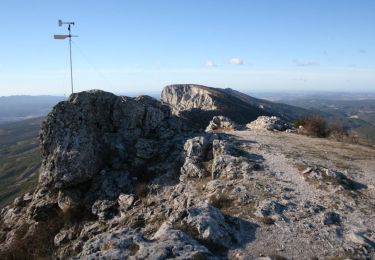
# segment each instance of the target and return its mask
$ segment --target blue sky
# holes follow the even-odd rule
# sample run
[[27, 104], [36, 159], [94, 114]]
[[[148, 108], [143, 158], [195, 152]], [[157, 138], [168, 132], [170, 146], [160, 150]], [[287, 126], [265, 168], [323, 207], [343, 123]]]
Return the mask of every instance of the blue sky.
[[76, 91], [97, 88], [118, 93], [137, 92], [147, 93], [161, 90], [164, 85], [176, 83], [197, 83], [217, 87], [229, 87], [244, 91], [375, 91], [375, 1], [358, 0], [287, 0], [231, 1], [209, 0], [108, 1], [35, 1], [1, 0], [0, 5], [0, 26], [2, 33], [0, 44], [0, 95], [25, 94], [69, 94], [68, 41], [53, 41], [52, 34], [64, 33], [66, 29], [57, 26], [57, 19], [77, 22], [73, 32], [78, 35], [73, 44], [73, 60]]

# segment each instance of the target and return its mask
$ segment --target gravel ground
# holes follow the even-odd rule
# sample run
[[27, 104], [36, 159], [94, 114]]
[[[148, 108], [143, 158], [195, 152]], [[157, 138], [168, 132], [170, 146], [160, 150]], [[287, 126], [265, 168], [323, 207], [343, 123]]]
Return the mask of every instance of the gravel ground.
[[[371, 148], [357, 145], [342, 143], [325, 139], [313, 138], [290, 133], [255, 130], [227, 132], [234, 140], [249, 144], [243, 147], [248, 151], [263, 157], [264, 170], [255, 172], [253, 178], [264, 192], [256, 192], [256, 201], [273, 201], [283, 205], [283, 210], [271, 216], [275, 221], [273, 225], [260, 225], [256, 232], [256, 239], [242, 248], [234, 250], [229, 254], [234, 258], [245, 259], [260, 256], [285, 257], [291, 259], [311, 259], [316, 257], [324, 259], [336, 257], [340, 258], [371, 259], [375, 257], [374, 251], [375, 231], [375, 150]], [[329, 179], [317, 180], [303, 172], [309, 167], [315, 167], [341, 172], [358, 186], [350, 190], [344, 188], [338, 183], [331, 183]], [[323, 223], [330, 211], [339, 216], [340, 220], [331, 224]], [[248, 220], [256, 222], [253, 217], [247, 216]], [[255, 194], [252, 190], [248, 192]]]

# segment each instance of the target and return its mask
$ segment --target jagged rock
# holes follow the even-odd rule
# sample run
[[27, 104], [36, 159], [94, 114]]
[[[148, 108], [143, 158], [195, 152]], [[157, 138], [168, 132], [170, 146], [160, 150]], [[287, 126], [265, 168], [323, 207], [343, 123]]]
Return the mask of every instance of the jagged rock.
[[121, 210], [126, 210], [131, 207], [135, 199], [133, 194], [120, 194], [119, 198], [118, 199], [118, 203], [119, 205]]
[[[157, 101], [147, 96], [141, 96], [136, 98], [120, 97], [101, 91], [89, 91], [72, 95], [68, 101], [59, 103], [49, 115], [43, 125], [40, 137], [44, 159], [41, 172], [40, 183], [45, 186], [50, 185], [58, 189], [65, 188], [86, 182], [99, 173], [110, 157], [116, 168], [116, 159], [120, 165], [125, 162], [131, 163], [136, 155], [146, 159], [152, 157], [155, 153], [153, 141], [146, 141], [147, 137], [156, 140], [160, 138], [168, 138], [173, 130], [178, 131], [178, 124], [172, 121], [169, 108]], [[168, 129], [168, 134], [165, 133], [164, 129]]]
[[64, 228], [59, 231], [60, 232], [56, 234], [54, 238], [54, 245], [58, 247], [63, 245], [64, 244], [65, 244], [72, 240], [75, 236], [75, 232], [74, 228], [70, 228], [72, 227], [68, 228]]
[[256, 208], [255, 215], [259, 217], [267, 217], [275, 215], [280, 215], [286, 208], [286, 206], [281, 204], [281, 203], [276, 200], [266, 200], [262, 201], [258, 201], [257, 204]]
[[218, 130], [222, 129], [225, 130], [234, 130], [238, 128], [236, 124], [232, 120], [227, 117], [223, 116], [214, 116], [212, 120], [209, 123], [209, 124], [206, 129], [206, 132]]
[[31, 193], [27, 193], [22, 196], [18, 197], [14, 200], [14, 204], [13, 202], [14, 207], [25, 207], [32, 199], [33, 198]]
[[247, 158], [243, 157], [238, 157], [227, 155], [220, 155], [214, 157], [212, 165], [212, 177], [213, 179], [222, 177], [228, 179], [234, 179], [250, 175], [254, 167], [254, 163], [250, 162]]
[[182, 182], [188, 178], [197, 178], [195, 177], [201, 178], [206, 175], [206, 171], [203, 166], [201, 162], [208, 160], [211, 154], [209, 148], [211, 147], [210, 142], [210, 138], [205, 136], [198, 136], [187, 140], [184, 145], [185, 157], [185, 162], [181, 168], [181, 172], [180, 179]]
[[236, 150], [234, 146], [229, 142], [225, 140], [214, 139], [212, 144], [213, 154], [214, 158], [215, 157], [222, 155], [238, 155]]
[[188, 208], [175, 216], [170, 220], [172, 224], [175, 228], [180, 229], [186, 232], [196, 239], [201, 241], [205, 241], [206, 243], [220, 247], [226, 248], [231, 245], [232, 239], [236, 237], [235, 231], [226, 223], [225, 219], [221, 212], [216, 208], [208, 204], [201, 204], [200, 206]]
[[116, 215], [117, 211], [116, 212], [117, 204], [115, 201], [107, 200], [97, 200], [92, 206], [91, 210], [92, 214], [96, 215], [97, 216], [99, 220], [107, 220], [112, 218]]
[[207, 137], [205, 136], [198, 136], [187, 140], [184, 145], [184, 148], [186, 157], [195, 157], [199, 159], [204, 159], [206, 155], [209, 141]]
[[225, 186], [226, 186], [224, 181], [222, 180], [216, 179], [208, 182], [205, 187], [205, 190], [210, 193], [217, 193], [215, 192], [219, 191], [223, 190]]
[[309, 167], [305, 169], [302, 173], [307, 180], [314, 180], [319, 182], [319, 187], [327, 187], [331, 185], [338, 187], [338, 191], [342, 190], [355, 191], [367, 188], [367, 186], [359, 183], [348, 178], [344, 173], [331, 169], [319, 166], [315, 166], [313, 167]]
[[171, 85], [173, 86], [168, 86], [164, 88], [161, 94], [161, 100], [171, 105], [176, 113], [180, 111], [190, 110], [196, 108], [209, 111], [210, 110], [215, 110], [218, 108], [215, 104], [215, 100], [211, 97], [209, 88], [199, 86], [191, 85]]
[[60, 191], [59, 190], [58, 197], [58, 205], [60, 209], [64, 212], [78, 208], [81, 204], [81, 198], [82, 194], [79, 190], [73, 189], [66, 189], [68, 190]]
[[254, 129], [267, 130], [274, 130], [283, 131], [287, 129], [291, 128], [290, 124], [283, 120], [278, 117], [274, 116], [268, 117], [270, 116], [260, 116], [254, 121], [253, 121], [245, 126], [248, 128], [254, 130]]
[[200, 178], [204, 177], [206, 172], [204, 168], [202, 166], [200, 162], [196, 159], [191, 158], [187, 157], [185, 161], [183, 166], [181, 167], [181, 171], [180, 180], [183, 181], [187, 178]]
[[242, 156], [239, 156], [235, 148], [226, 141], [222, 140], [213, 140], [213, 154], [214, 158], [213, 158], [211, 174], [213, 179], [223, 177], [229, 179], [234, 179], [245, 176], [250, 175], [252, 171], [255, 163], [246, 158]]
[[94, 194], [97, 198], [115, 200], [122, 193], [131, 193], [133, 189], [131, 182], [131, 178], [129, 174], [126, 170], [118, 171], [106, 170], [102, 170], [100, 174], [96, 176], [94, 180], [88, 195], [87, 194], [87, 199]]
[[96, 236], [90, 239], [84, 244], [80, 257], [87, 259], [96, 259], [100, 258], [111, 259], [125, 259], [129, 257], [133, 259], [165, 259], [169, 258], [178, 259], [196, 259], [200, 257], [206, 259], [215, 259], [207, 248], [203, 246], [184, 233], [178, 230], [168, 229], [161, 228], [155, 235], [153, 241], [148, 241], [143, 238], [142, 234], [131, 229], [126, 229], [103, 233]]
[[[172, 252], [174, 257], [182, 259], [194, 259], [198, 258], [211, 259], [216, 259], [208, 249], [193, 239], [188, 235], [180, 230], [175, 230], [169, 224], [164, 223], [155, 234], [153, 238], [158, 240], [163, 241], [163, 247], [170, 243], [167, 247], [172, 248]], [[184, 251], [177, 248], [181, 248], [183, 247], [188, 250]]]

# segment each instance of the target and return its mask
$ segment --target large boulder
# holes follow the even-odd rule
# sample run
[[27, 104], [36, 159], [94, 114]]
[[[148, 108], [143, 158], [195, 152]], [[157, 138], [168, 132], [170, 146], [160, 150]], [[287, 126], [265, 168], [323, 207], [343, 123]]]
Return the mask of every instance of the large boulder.
[[135, 98], [121, 97], [105, 92], [96, 90], [73, 94], [68, 101], [62, 102], [56, 105], [43, 124], [40, 139], [44, 158], [40, 178], [40, 185], [51, 186], [55, 188], [65, 188], [86, 182], [91, 179], [102, 170], [104, 166], [110, 165], [121, 168], [122, 164], [130, 162], [137, 156], [148, 160], [155, 154], [154, 141], [148, 141], [147, 138], [157, 140], [163, 137], [167, 138], [172, 136], [174, 128], [169, 121], [171, 114], [169, 108], [152, 98], [145, 96]]
[[260, 116], [254, 121], [246, 125], [246, 127], [252, 130], [271, 130], [269, 131], [275, 130], [280, 131], [284, 131], [291, 128], [291, 125], [287, 122], [283, 120], [278, 117], [274, 116], [268, 117], [270, 116]]
[[214, 116], [212, 120], [210, 122], [206, 129], [206, 132], [218, 130], [235, 130], [238, 128], [237, 124], [230, 119], [230, 118], [223, 116]]

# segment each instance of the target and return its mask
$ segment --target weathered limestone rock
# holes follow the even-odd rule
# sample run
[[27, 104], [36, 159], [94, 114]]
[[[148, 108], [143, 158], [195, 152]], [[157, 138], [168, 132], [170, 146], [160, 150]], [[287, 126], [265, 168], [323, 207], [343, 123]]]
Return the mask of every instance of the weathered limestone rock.
[[58, 205], [60, 209], [64, 212], [66, 212], [70, 210], [78, 208], [81, 204], [81, 198], [82, 194], [79, 190], [75, 189], [66, 189], [68, 190], [59, 191], [58, 196]]
[[168, 86], [164, 88], [161, 94], [161, 100], [171, 105], [175, 113], [177, 113], [180, 111], [190, 110], [195, 108], [203, 110], [217, 110], [217, 107], [214, 100], [210, 94], [210, 89], [202, 86], [185, 84], [187, 85], [176, 85]]
[[181, 173], [180, 180], [182, 181], [186, 179], [187, 178], [200, 178], [204, 177], [206, 172], [202, 165], [200, 161], [196, 159], [187, 157], [184, 163], [184, 164], [181, 168]]
[[131, 229], [126, 229], [110, 232], [102, 233], [88, 240], [84, 245], [80, 257], [87, 259], [96, 259], [100, 258], [111, 259], [125, 259], [129, 258], [134, 259], [165, 259], [169, 258], [180, 259], [196, 259], [200, 257], [206, 259], [215, 259], [212, 254], [207, 248], [203, 246], [183, 232], [179, 230], [167, 229], [162, 227], [155, 235], [153, 241], [145, 240], [140, 232], [137, 232]]
[[209, 136], [198, 136], [187, 140], [184, 145], [185, 158], [185, 162], [181, 168], [181, 172], [180, 179], [182, 181], [186, 180], [186, 178], [201, 178], [206, 175], [206, 171], [203, 166], [201, 162], [208, 160], [210, 155], [209, 149], [211, 146], [211, 141]]
[[118, 199], [118, 203], [119, 205], [121, 210], [125, 210], [129, 209], [132, 205], [134, 201], [135, 200], [134, 195], [130, 194], [120, 194], [119, 198]]
[[270, 131], [274, 130], [283, 131], [291, 128], [291, 125], [285, 121], [280, 119], [279, 117], [274, 116], [268, 117], [270, 116], [260, 116], [254, 121], [246, 125], [246, 127], [253, 130], [257, 129], [262, 130], [270, 130]]
[[235, 238], [238, 231], [232, 229], [230, 225], [226, 221], [220, 210], [208, 204], [204, 203], [195, 207], [188, 208], [174, 216], [169, 220], [174, 228], [180, 229], [188, 233], [194, 238], [204, 242], [208, 244], [217, 246], [218, 247], [226, 248], [230, 246]]
[[239, 155], [234, 146], [223, 140], [213, 140], [213, 158], [211, 174], [213, 179], [222, 177], [229, 179], [233, 179], [245, 176], [250, 174], [254, 167], [255, 163], [244, 157]]
[[107, 220], [111, 218], [117, 213], [116, 208], [117, 204], [115, 201], [107, 200], [97, 200], [92, 206], [91, 210], [92, 214], [96, 215], [97, 216], [99, 220]]
[[238, 128], [237, 124], [227, 117], [223, 116], [214, 116], [212, 120], [209, 123], [209, 124], [206, 129], [206, 132], [208, 132], [222, 129], [223, 130], [234, 130]]
[[184, 147], [186, 157], [194, 157], [198, 159], [205, 159], [209, 142], [208, 138], [205, 136], [198, 136], [193, 138], [189, 139], [185, 142]]
[[135, 98], [121, 97], [101, 91], [89, 91], [72, 95], [67, 102], [60, 102], [49, 115], [43, 125], [40, 138], [44, 157], [40, 181], [40, 185], [51, 185], [56, 188], [64, 188], [86, 182], [98, 174], [110, 159], [116, 167], [116, 160], [124, 163], [130, 161], [136, 156], [149, 160], [156, 152], [154, 141], [145, 139], [147, 137], [157, 140], [164, 134], [161, 128], [166, 128], [173, 132], [174, 126], [170, 119], [170, 112], [168, 107], [149, 97], [143, 96]]

